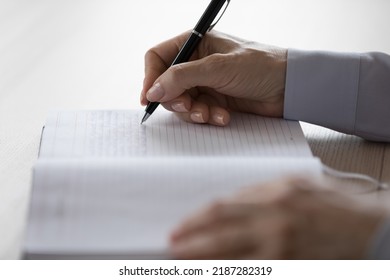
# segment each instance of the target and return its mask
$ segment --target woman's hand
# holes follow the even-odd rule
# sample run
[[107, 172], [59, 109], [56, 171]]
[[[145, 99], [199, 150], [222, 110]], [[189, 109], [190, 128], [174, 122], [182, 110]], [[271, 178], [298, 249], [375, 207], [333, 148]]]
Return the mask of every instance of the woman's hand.
[[315, 182], [299, 179], [284, 179], [279, 181], [270, 183], [249, 189], [227, 200], [217, 202], [184, 221], [172, 235], [171, 250], [173, 258], [188, 259], [355, 259], [364, 258], [374, 233], [384, 217], [383, 209], [369, 207], [339, 193], [321, 188]]
[[208, 33], [201, 41], [190, 61], [169, 67], [187, 38], [189, 33], [184, 34], [162, 43], [148, 51], [145, 56], [145, 76], [143, 88], [141, 95], [141, 105], [147, 105], [148, 101], [159, 102], [168, 110], [175, 112], [184, 120], [197, 123], [208, 123], [221, 126], [228, 124], [230, 117], [229, 111], [236, 111], [252, 113], [272, 117], [283, 117], [283, 108], [287, 53], [285, 49], [267, 46], [232, 37], [218, 32], [213, 31]]

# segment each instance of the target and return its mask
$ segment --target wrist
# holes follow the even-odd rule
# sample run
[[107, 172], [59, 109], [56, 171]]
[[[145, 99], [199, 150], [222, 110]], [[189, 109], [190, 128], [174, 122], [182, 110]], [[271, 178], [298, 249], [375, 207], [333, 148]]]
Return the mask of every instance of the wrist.
[[284, 109], [285, 90], [286, 84], [287, 62], [287, 49], [274, 47], [271, 49], [271, 53], [274, 66], [274, 72], [273, 70], [274, 80], [273, 82], [275, 85], [273, 97], [271, 100], [274, 106], [270, 106], [270, 116], [275, 117], [283, 117]]

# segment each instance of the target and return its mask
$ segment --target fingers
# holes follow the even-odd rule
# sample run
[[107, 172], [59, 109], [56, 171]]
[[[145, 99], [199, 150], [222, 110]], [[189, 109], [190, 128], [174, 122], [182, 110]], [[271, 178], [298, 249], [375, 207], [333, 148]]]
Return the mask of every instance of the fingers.
[[[299, 178], [292, 177], [290, 178], [284, 178], [259, 185], [255, 187], [245, 189], [229, 198], [219, 202], [216, 202], [209, 207], [196, 213], [181, 224], [176, 230], [173, 235], [174, 239], [194, 231], [200, 230], [209, 226], [217, 222], [239, 218], [242, 219], [251, 217], [254, 215], [260, 215], [264, 212], [276, 207], [281, 210], [288, 206], [288, 201], [300, 201], [301, 195], [307, 200], [306, 187], [300, 187], [308, 182]], [[315, 191], [313, 188], [311, 191]]]
[[173, 256], [182, 259], [228, 259], [239, 258], [240, 255], [247, 255], [253, 250], [252, 239], [248, 237], [248, 232], [244, 229], [241, 222], [237, 220], [230, 224], [227, 224], [220, 227], [214, 227], [207, 231], [192, 235], [173, 244], [171, 252]]
[[222, 258], [236, 258], [240, 256], [249, 254], [253, 247], [254, 238], [251, 238], [252, 232], [248, 230], [246, 224], [253, 213], [259, 210], [252, 205], [238, 204], [231, 204], [228, 202], [220, 202], [201, 212], [189, 219], [178, 228], [172, 235], [172, 244], [171, 251], [174, 257], [185, 259]]
[[161, 103], [162, 106], [166, 109], [173, 112], [180, 113], [189, 113], [193, 105], [193, 101], [191, 96], [189, 92], [187, 92], [174, 99], [169, 102]]
[[140, 100], [142, 105], [147, 105], [148, 101], [146, 98], [146, 93], [151, 87], [157, 78], [168, 69], [181, 47], [184, 43], [188, 36], [188, 32], [180, 35], [164, 42], [147, 51], [145, 55], [145, 76], [143, 84], [143, 88], [141, 92]]
[[225, 126], [229, 124], [230, 120], [230, 113], [225, 109], [221, 107], [217, 107], [213, 106], [210, 107], [206, 104], [198, 102], [192, 102], [193, 105], [190, 111], [183, 113], [177, 113], [178, 117], [183, 120], [187, 122], [194, 123], [205, 124], [205, 123], [217, 126]]
[[218, 126], [226, 126], [230, 121], [230, 113], [224, 108], [220, 106], [208, 95], [201, 95], [197, 97], [193, 97], [187, 92], [183, 93], [183, 94], [171, 101], [163, 103], [161, 104], [168, 110], [177, 113], [178, 117], [183, 120], [188, 122], [195, 123], [206, 123]]
[[216, 224], [222, 223], [226, 221], [239, 220], [244, 220], [244, 219], [252, 216], [253, 214], [258, 212], [259, 208], [255, 205], [251, 204], [233, 203], [230, 201], [223, 201], [221, 202], [217, 202], [190, 217], [181, 224], [177, 229], [173, 231], [172, 236], [172, 240], [178, 240], [191, 233], [203, 230]]
[[186, 38], [186, 33], [174, 39], [165, 42], [148, 51], [145, 57], [145, 76], [143, 88], [140, 99], [141, 104], [145, 106], [150, 102], [160, 102], [166, 109], [177, 113], [180, 118], [188, 122], [197, 123], [206, 123], [219, 126], [224, 126], [228, 124], [230, 120], [230, 115], [228, 111], [206, 94], [198, 96], [197, 95], [191, 96], [188, 92], [202, 86], [214, 88], [221, 82], [222, 73], [213, 68], [219, 64], [215, 61], [223, 62], [223, 58], [218, 58], [220, 55], [209, 56], [202, 59], [173, 66], [168, 69], [170, 61], [174, 59], [180, 45]]

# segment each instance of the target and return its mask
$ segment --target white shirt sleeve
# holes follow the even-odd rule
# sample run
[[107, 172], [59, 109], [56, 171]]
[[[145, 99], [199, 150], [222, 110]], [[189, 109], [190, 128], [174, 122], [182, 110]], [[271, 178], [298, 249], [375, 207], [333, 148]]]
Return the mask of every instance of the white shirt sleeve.
[[359, 136], [369, 140], [390, 142], [390, 56], [382, 53], [367, 53], [363, 54], [353, 53], [343, 53], [316, 51], [304, 51], [289, 49], [288, 54], [284, 112], [285, 119], [300, 120], [330, 128], [342, 132]]
[[[390, 142], [390, 56], [382, 53], [368, 53], [364, 54], [309, 51], [289, 50], [288, 54], [284, 112], [284, 118], [309, 122], [346, 133], [356, 135], [369, 140]], [[382, 225], [374, 236], [373, 243], [368, 253], [368, 259], [390, 259], [390, 219]]]

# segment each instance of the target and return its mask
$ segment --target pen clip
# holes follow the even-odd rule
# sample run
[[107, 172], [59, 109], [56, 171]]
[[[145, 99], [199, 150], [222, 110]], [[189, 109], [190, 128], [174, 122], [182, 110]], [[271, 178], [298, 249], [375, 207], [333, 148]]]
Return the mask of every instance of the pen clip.
[[214, 22], [216, 23], [211, 24], [207, 31], [208, 31], [208, 32], [212, 30], [222, 17], [230, 3], [230, 0], [227, 0], [226, 3], [225, 7], [222, 12], [218, 19]]

